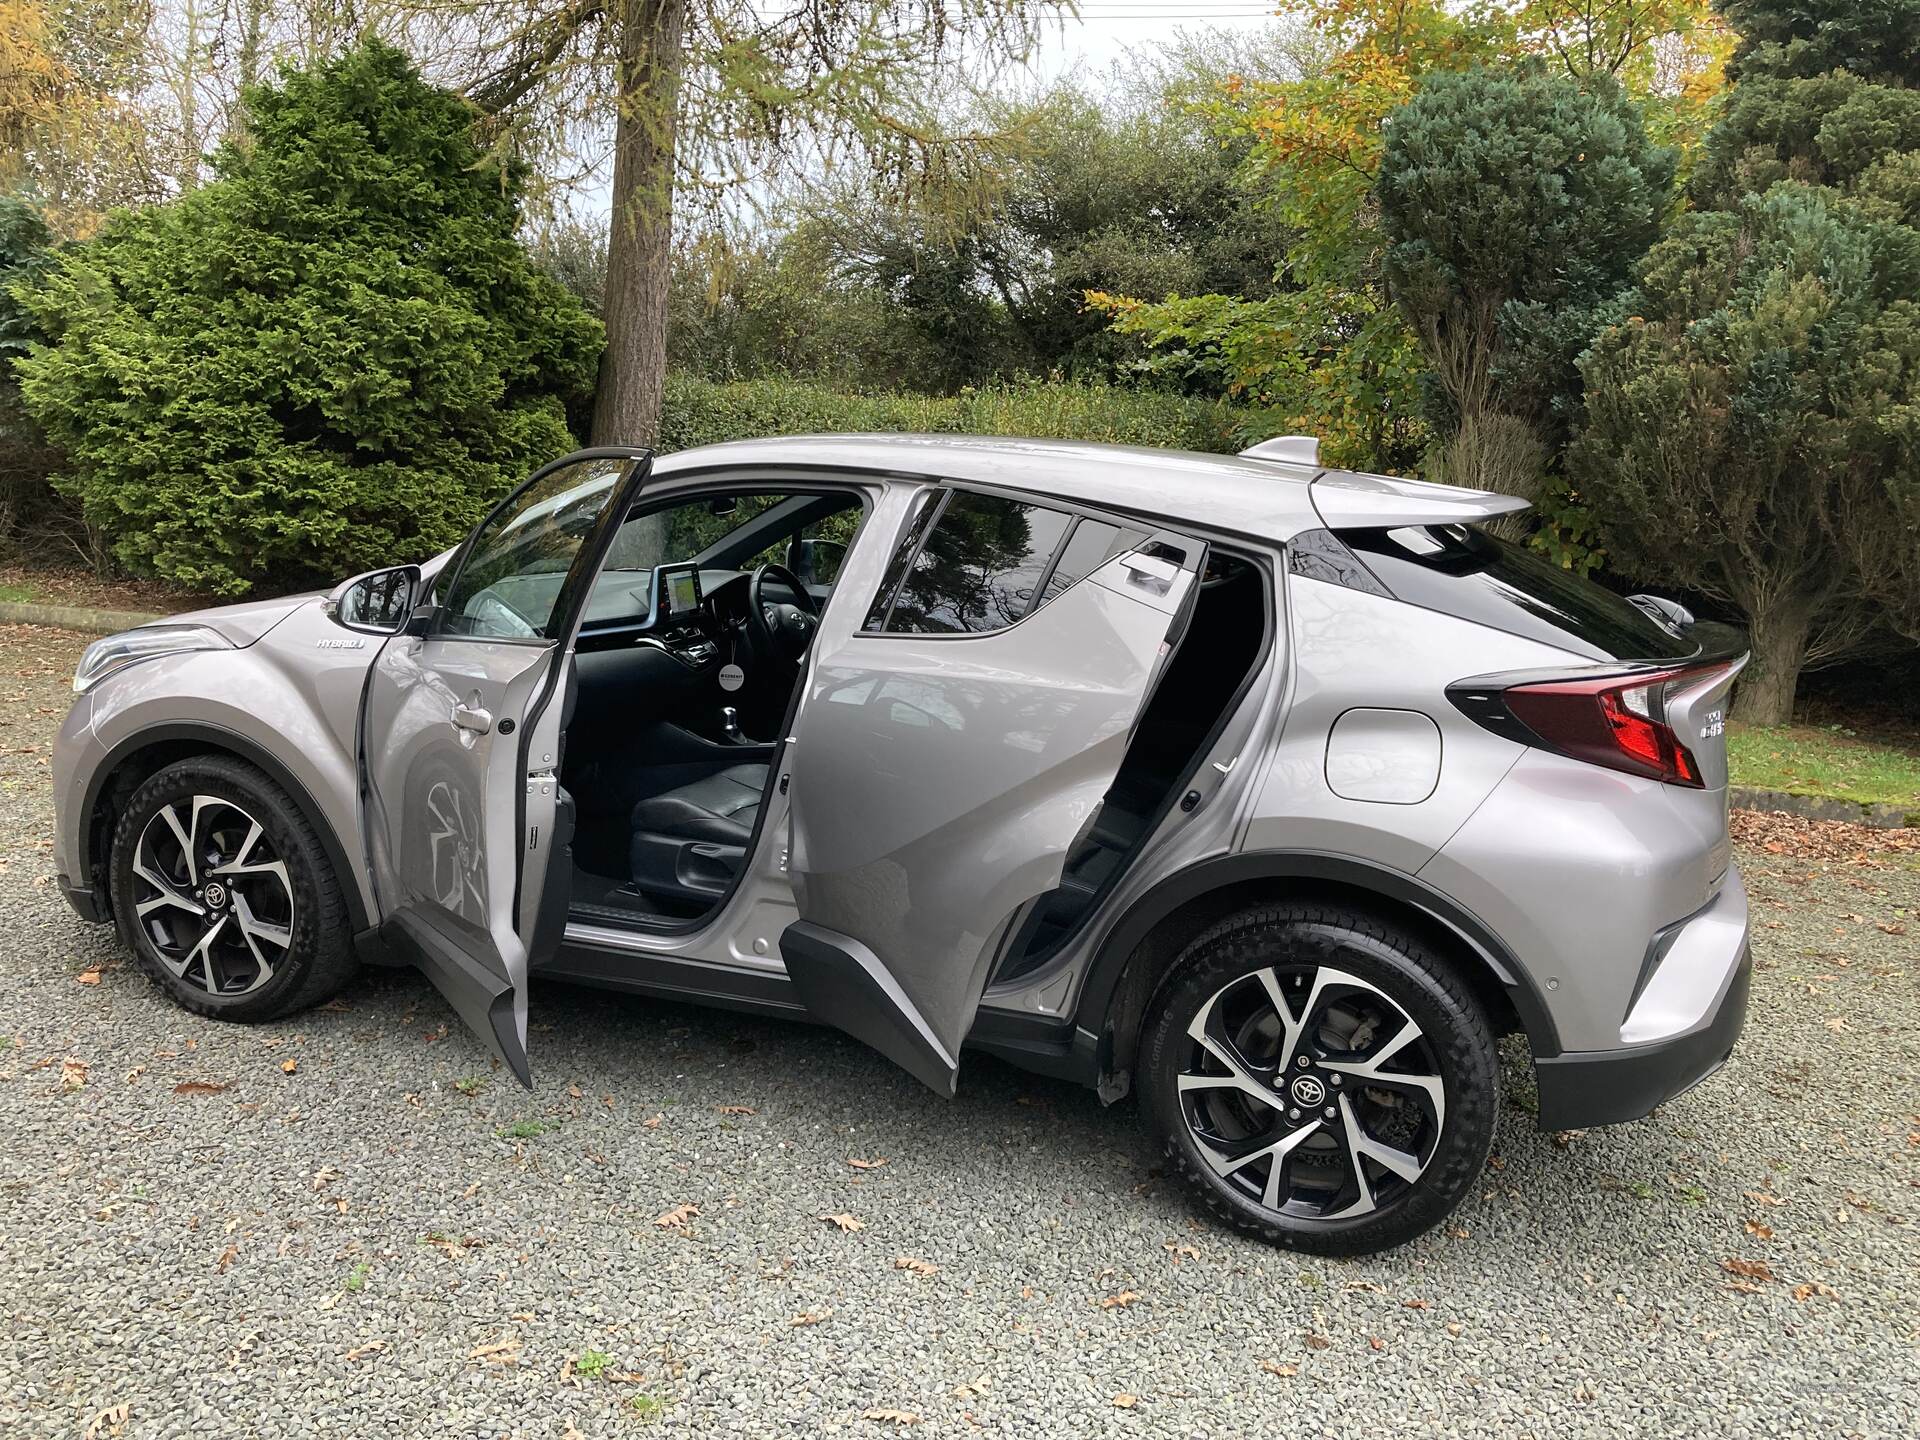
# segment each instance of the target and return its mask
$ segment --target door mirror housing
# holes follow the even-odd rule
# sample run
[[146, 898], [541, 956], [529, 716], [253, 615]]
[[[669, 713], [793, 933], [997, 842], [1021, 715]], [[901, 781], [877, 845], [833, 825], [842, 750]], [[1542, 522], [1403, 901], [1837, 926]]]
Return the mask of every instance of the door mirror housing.
[[400, 633], [409, 623], [422, 588], [422, 572], [418, 565], [404, 565], [364, 573], [344, 581], [330, 593], [323, 604], [323, 612], [342, 628], [359, 633], [388, 636]]
[[836, 580], [848, 550], [848, 544], [839, 541], [822, 539], [796, 539], [789, 548], [788, 567], [805, 586], [830, 585]]

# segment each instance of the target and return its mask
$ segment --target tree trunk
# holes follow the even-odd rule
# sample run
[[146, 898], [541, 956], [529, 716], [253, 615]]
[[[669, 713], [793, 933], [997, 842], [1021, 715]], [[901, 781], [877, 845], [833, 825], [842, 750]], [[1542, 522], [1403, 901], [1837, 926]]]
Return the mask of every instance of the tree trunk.
[[607, 339], [601, 365], [592, 430], [594, 444], [648, 444], [657, 437], [666, 361], [666, 335], [671, 259], [676, 110], [687, 0], [626, 0], [620, 10], [620, 68], [610, 235], [604, 309]]
[[1740, 682], [1734, 707], [1735, 716], [1745, 724], [1770, 726], [1790, 723], [1798, 678], [1804, 659], [1811, 626], [1808, 616], [1794, 608], [1766, 609], [1751, 613], [1751, 660]]

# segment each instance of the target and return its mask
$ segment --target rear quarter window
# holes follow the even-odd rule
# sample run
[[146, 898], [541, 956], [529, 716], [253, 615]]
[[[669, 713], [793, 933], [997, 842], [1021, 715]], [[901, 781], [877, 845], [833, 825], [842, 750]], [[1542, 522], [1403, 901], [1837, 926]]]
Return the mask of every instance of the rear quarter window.
[[1637, 605], [1527, 549], [1470, 527], [1454, 525], [1341, 530], [1339, 537], [1395, 597], [1405, 602], [1543, 642], [1598, 660], [1671, 659], [1692, 656], [1698, 646], [1659, 623]]

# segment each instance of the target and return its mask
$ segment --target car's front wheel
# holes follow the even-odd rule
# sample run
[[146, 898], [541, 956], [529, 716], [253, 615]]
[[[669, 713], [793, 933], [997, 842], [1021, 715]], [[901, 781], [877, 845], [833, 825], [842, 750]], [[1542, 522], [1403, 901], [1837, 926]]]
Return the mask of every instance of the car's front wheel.
[[1368, 1253], [1403, 1243], [1434, 1225], [1457, 1205], [1484, 1164], [1495, 1129], [1498, 1055], [1488, 1023], [1471, 993], [1443, 959], [1412, 937], [1345, 907], [1298, 904], [1249, 910], [1227, 918], [1191, 942], [1164, 980], [1145, 1021], [1136, 1080], [1165, 1154], [1217, 1214], [1237, 1227], [1290, 1248], [1335, 1256]]
[[281, 787], [256, 768], [226, 756], [194, 756], [160, 769], [136, 789], [117, 817], [111, 851], [112, 896], [117, 924], [141, 967], [183, 1007], [204, 1015], [249, 1023], [277, 1019], [331, 998], [356, 970], [346, 907], [333, 868], [311, 823]]

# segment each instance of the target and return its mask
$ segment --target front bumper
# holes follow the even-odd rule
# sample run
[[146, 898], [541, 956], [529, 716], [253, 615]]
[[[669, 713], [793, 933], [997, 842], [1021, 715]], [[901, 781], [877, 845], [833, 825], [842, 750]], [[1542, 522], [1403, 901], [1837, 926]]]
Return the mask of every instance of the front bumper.
[[60, 890], [80, 918], [91, 923], [104, 923], [112, 918], [110, 908], [106, 903], [104, 895], [93, 887], [79, 884], [69, 880], [65, 874], [60, 874], [57, 879]]
[[1661, 1042], [1608, 1051], [1570, 1052], [1536, 1061], [1539, 1128], [1550, 1131], [1585, 1128], [1639, 1119], [1717, 1071], [1729, 1057], [1746, 1018], [1751, 980], [1751, 954], [1743, 939], [1730, 980], [1705, 1025]]

